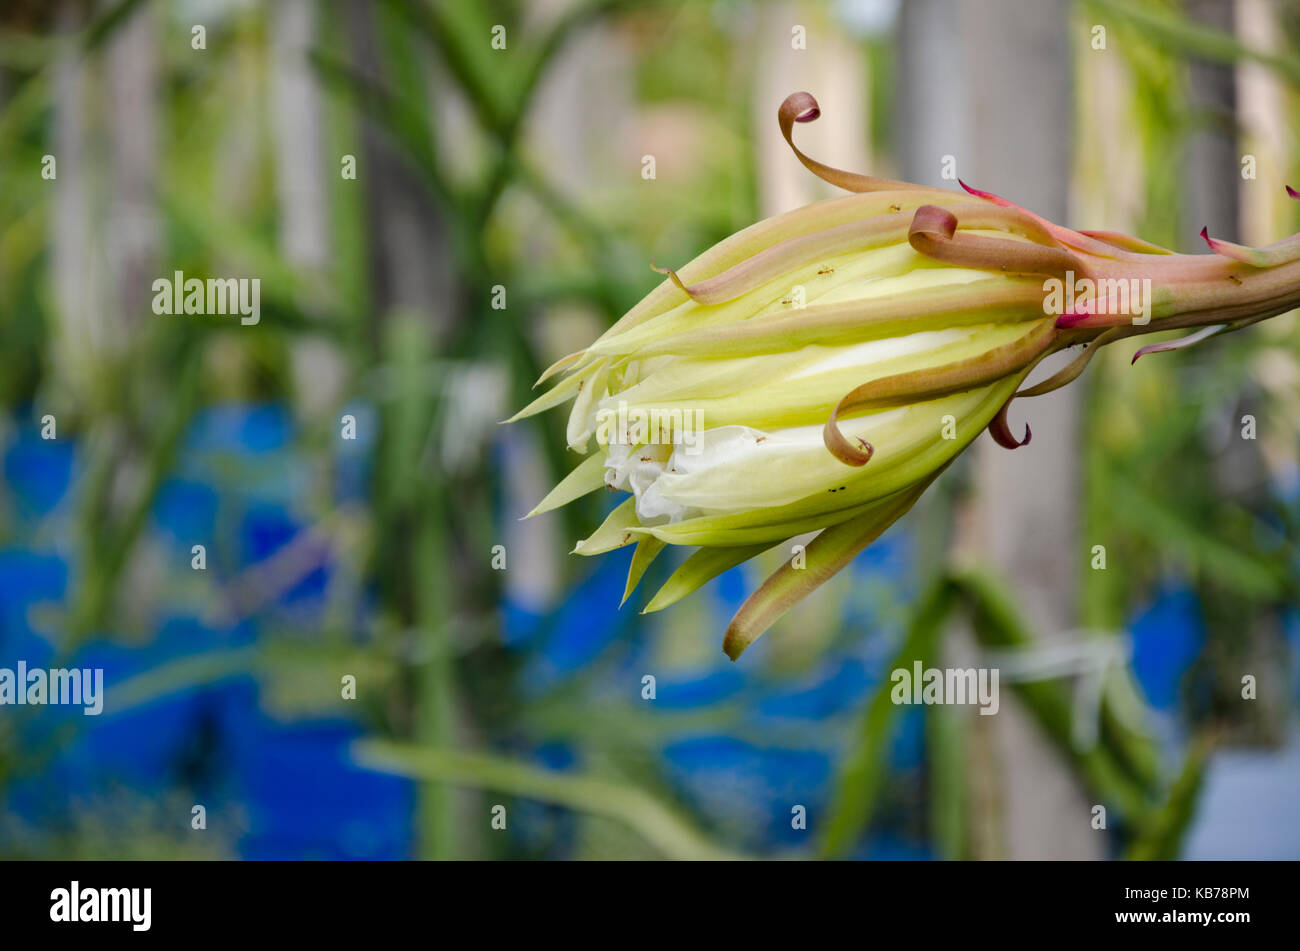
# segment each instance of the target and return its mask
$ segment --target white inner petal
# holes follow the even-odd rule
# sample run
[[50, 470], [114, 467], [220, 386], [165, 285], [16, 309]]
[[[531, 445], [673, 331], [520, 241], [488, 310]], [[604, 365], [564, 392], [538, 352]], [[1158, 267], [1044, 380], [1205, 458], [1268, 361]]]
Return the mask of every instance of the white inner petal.
[[615, 442], [608, 445], [605, 466], [605, 483], [614, 489], [634, 493], [638, 517], [643, 524], [655, 524], [664, 521], [665, 517], [670, 521], [677, 521], [685, 516], [685, 507], [668, 501], [655, 488], [658, 479], [664, 474], [673, 451], [671, 446], [652, 444], [635, 447]]
[[902, 337], [889, 337], [838, 348], [823, 360], [806, 366], [791, 375], [791, 379], [828, 371], [853, 367], [863, 367], [880, 362], [933, 349], [971, 337], [975, 331], [972, 327], [913, 333]]
[[[606, 461], [606, 483], [612, 487], [634, 493], [638, 518], [644, 524], [674, 523], [703, 513], [700, 508], [681, 500], [682, 493], [693, 494], [689, 487], [711, 470], [722, 469], [740, 473], [794, 464], [801, 470], [811, 453], [818, 457], [825, 452], [822, 425], [803, 426], [765, 432], [741, 425], [731, 425], [705, 431], [691, 442], [672, 446], [644, 446], [631, 449], [626, 445], [610, 444]], [[875, 425], [886, 424], [907, 409], [897, 408], [884, 411], [870, 418]], [[791, 499], [773, 497], [766, 504], [780, 504]], [[812, 489], [801, 488], [793, 493], [797, 497]]]

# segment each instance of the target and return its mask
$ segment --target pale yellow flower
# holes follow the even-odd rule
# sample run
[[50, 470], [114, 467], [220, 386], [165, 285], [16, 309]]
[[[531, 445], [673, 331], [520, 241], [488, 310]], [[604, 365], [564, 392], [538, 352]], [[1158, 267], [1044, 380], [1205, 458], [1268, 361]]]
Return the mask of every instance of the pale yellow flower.
[[[723, 648], [734, 659], [792, 604], [837, 572], [906, 511], [946, 466], [985, 428], [1005, 447], [1020, 445], [1007, 428], [1006, 411], [1013, 398], [1045, 393], [1077, 377], [1099, 345], [1121, 337], [1170, 328], [1204, 328], [1183, 341], [1143, 349], [1168, 349], [1289, 310], [1300, 303], [1300, 238], [1258, 250], [1212, 241], [1213, 255], [1182, 256], [1123, 235], [1067, 230], [987, 193], [948, 191], [856, 175], [824, 166], [793, 147], [792, 124], [817, 118], [816, 100], [804, 92], [789, 97], [778, 112], [782, 134], [808, 169], [853, 193], [761, 222], [727, 239], [674, 273], [588, 348], [556, 363], [539, 382], [563, 373], [561, 381], [514, 418], [528, 416], [572, 399], [567, 443], [587, 458], [529, 514], [547, 511], [606, 485], [629, 495], [575, 551], [588, 556], [636, 543], [627, 589], [629, 595], [652, 560], [669, 544], [699, 546], [645, 608], [663, 609], [730, 567], [801, 534], [818, 531], [800, 564], [787, 562], [742, 607], [727, 630]], [[1046, 355], [1077, 344], [1086, 347], [1073, 364], [1043, 383], [1021, 391], [1026, 376]]]

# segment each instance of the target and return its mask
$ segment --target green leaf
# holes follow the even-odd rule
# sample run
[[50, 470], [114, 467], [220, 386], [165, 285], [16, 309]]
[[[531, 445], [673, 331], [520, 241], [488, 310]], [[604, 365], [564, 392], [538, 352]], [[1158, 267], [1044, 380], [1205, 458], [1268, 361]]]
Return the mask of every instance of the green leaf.
[[668, 858], [682, 860], [721, 860], [745, 858], [714, 844], [667, 805], [637, 787], [589, 775], [544, 770], [499, 756], [442, 749], [426, 749], [384, 740], [361, 740], [353, 746], [354, 759], [362, 767], [415, 779], [490, 790], [565, 807], [588, 814], [615, 820], [629, 827]]
[[[818, 851], [823, 858], [845, 857], [851, 851], [867, 828], [886, 775], [886, 757], [894, 720], [900, 708], [891, 699], [892, 682], [886, 677], [877, 688], [865, 711], [858, 734], [842, 765], [824, 834], [818, 844]], [[919, 601], [902, 645], [887, 669], [911, 668], [916, 660], [927, 666], [934, 656], [953, 603], [954, 587], [946, 575], [935, 581]]]
[[1114, 516], [1162, 551], [1183, 554], [1203, 576], [1252, 599], [1267, 599], [1281, 595], [1286, 582], [1273, 563], [1238, 549], [1164, 501], [1151, 495], [1132, 483], [1117, 479], [1112, 485], [1110, 501]]
[[970, 857], [968, 826], [969, 822], [967, 750], [969, 739], [969, 719], [960, 711], [947, 706], [939, 706], [926, 712], [930, 799], [930, 829], [938, 854], [948, 860], [962, 860]]
[[[1038, 722], [1048, 738], [1071, 763], [1092, 792], [1137, 822], [1149, 808], [1149, 788], [1135, 780], [1130, 769], [1126, 768], [1122, 752], [1113, 746], [1113, 734], [1103, 732], [1102, 741], [1090, 749], [1080, 750], [1074, 746], [1072, 725], [1073, 707], [1065, 682], [1059, 680], [1017, 681], [1013, 686], [1015, 693]], [[965, 570], [953, 575], [953, 579], [970, 609], [976, 637], [981, 644], [1002, 649], [1029, 647], [1036, 641], [1025, 626], [1015, 605], [1002, 586], [983, 573], [975, 570]], [[1103, 699], [1103, 711], [1108, 702]]]
[[1212, 740], [1208, 737], [1201, 737], [1190, 744], [1182, 770], [1170, 789], [1165, 805], [1140, 826], [1136, 839], [1130, 846], [1127, 855], [1128, 860], [1174, 860], [1180, 858], [1182, 841], [1193, 819], [1203, 784], [1205, 768], [1212, 748]]
[[1102, 15], [1108, 14], [1128, 20], [1152, 43], [1167, 47], [1180, 54], [1194, 56], [1216, 62], [1232, 65], [1241, 60], [1250, 60], [1270, 68], [1294, 85], [1300, 86], [1300, 61], [1257, 50], [1240, 43], [1231, 34], [1193, 22], [1187, 16], [1151, 5], [1113, 0], [1089, 0], [1088, 5]]

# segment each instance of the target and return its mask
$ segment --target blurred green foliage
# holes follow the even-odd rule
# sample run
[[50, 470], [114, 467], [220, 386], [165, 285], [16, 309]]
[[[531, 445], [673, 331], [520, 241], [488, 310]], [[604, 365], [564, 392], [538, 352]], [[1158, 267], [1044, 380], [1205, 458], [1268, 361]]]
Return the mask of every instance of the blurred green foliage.
[[[723, 703], [703, 713], [645, 715], [629, 704], [592, 704], [580, 695], [511, 693], [511, 663], [494, 643], [500, 578], [482, 567], [482, 539], [496, 537], [500, 482], [485, 451], [465, 471], [446, 472], [436, 455], [448, 411], [446, 369], [491, 360], [508, 367], [509, 405], [524, 405], [532, 382], [555, 355], [543, 329], [547, 315], [570, 308], [598, 325], [616, 319], [657, 281], [646, 259], [683, 260], [758, 218], [751, 77], [763, 66], [718, 13], [750, 5], [676, 1], [580, 0], [546, 23], [524, 2], [465, 3], [386, 0], [373, 6], [377, 70], [361, 62], [345, 8], [323, 3], [312, 66], [327, 91], [327, 154], [365, 153], [365, 124], [378, 129], [415, 179], [446, 243], [449, 282], [427, 316], [384, 309], [370, 258], [377, 240], [359, 189], [331, 193], [329, 273], [303, 273], [278, 246], [266, 128], [267, 7], [242, 7], [210, 35], [207, 60], [177, 54], [187, 30], [174, 18], [163, 17], [166, 143], [158, 192], [168, 259], [187, 271], [230, 260], [262, 276], [266, 333], [232, 340], [222, 328], [167, 335], [149, 323], [80, 376], [53, 358], [62, 320], [49, 290], [50, 196], [29, 185], [51, 132], [56, 61], [71, 47], [90, 64], [139, 4], [125, 0], [64, 36], [26, 18], [0, 24], [0, 351], [0, 402], [10, 410], [33, 404], [58, 407], [69, 431], [90, 435], [75, 543], [83, 566], [62, 652], [123, 617], [122, 582], [178, 440], [200, 405], [224, 397], [293, 398], [288, 353], [297, 339], [327, 339], [345, 354], [348, 390], [377, 404], [381, 434], [369, 513], [350, 515], [359, 575], [378, 582], [381, 615], [361, 646], [347, 639], [352, 610], [342, 603], [319, 643], [303, 644], [286, 631], [261, 649], [168, 668], [120, 687], [119, 702], [136, 704], [234, 670], [255, 669], [285, 713], [311, 709], [289, 675], [317, 665], [338, 670], [338, 656], [381, 686], [362, 706], [376, 739], [357, 749], [359, 762], [420, 780], [422, 856], [488, 855], [495, 846], [457, 820], [453, 786], [564, 805], [594, 818], [582, 851], [599, 856], [632, 831], [648, 855], [730, 857], [738, 851], [694, 828], [653, 763], [663, 738], [689, 726], [745, 731], [739, 711]], [[1237, 417], [1244, 401], [1261, 416], [1276, 411], [1278, 395], [1260, 387], [1255, 371], [1263, 358], [1295, 361], [1297, 328], [1289, 317], [1275, 329], [1233, 336], [1174, 361], [1146, 360], [1141, 376], [1103, 359], [1089, 369], [1084, 538], [1104, 540], [1117, 571], [1083, 571], [1083, 624], [1115, 631], [1167, 573], [1186, 574], [1206, 603], [1214, 638], [1240, 654], [1242, 621], [1296, 602], [1294, 516], [1278, 503], [1222, 497], [1206, 420]], [[706, 157], [670, 189], [638, 190], [633, 165], [625, 183], [573, 193], [529, 146], [528, 133], [543, 83], [579, 37], [596, 24], [613, 24], [634, 55], [633, 100], [642, 106], [690, 103]], [[1177, 169], [1184, 141], [1200, 121], [1186, 108], [1183, 72], [1189, 56], [1230, 64], [1249, 58], [1300, 84], [1293, 31], [1286, 55], [1264, 54], [1181, 18], [1174, 3], [1086, 0], [1082, 8], [1115, 24], [1133, 84], [1146, 165], [1139, 232], [1170, 246], [1187, 234]], [[1070, 743], [1070, 702], [1060, 682], [1017, 685], [1025, 704], [1092, 793], [1116, 807], [1135, 858], [1174, 856], [1191, 812], [1207, 746], [1198, 740], [1177, 776], [1160, 769], [1150, 740], [1131, 731], [1105, 706], [1099, 745], [1081, 753]], [[954, 617], [968, 617], [981, 645], [1011, 648], [1032, 640], [997, 582], [938, 566], [914, 608], [894, 666], [932, 659]], [[833, 810], [809, 855], [845, 856], [869, 826], [887, 781], [885, 753], [898, 712], [884, 683], [860, 716], [838, 774]], [[967, 726], [939, 713], [929, 720], [930, 833], [946, 857], [972, 855]], [[521, 722], [540, 740], [565, 740], [586, 751], [586, 772], [562, 775], [463, 747], [469, 734], [506, 735]], [[870, 62], [873, 144], [886, 149], [898, 123], [889, 105], [890, 43], [862, 40]], [[224, 148], [252, 114], [256, 122], [248, 171], [232, 194]], [[568, 470], [558, 418], [533, 422], [553, 480]], [[331, 413], [303, 432], [326, 480]], [[564, 535], [580, 538], [601, 501], [567, 507]], [[504, 22], [518, 56], [496, 57], [482, 39]], [[798, 670], [817, 650], [795, 645], [771, 661]], [[466, 111], [462, 122], [444, 123], [433, 89]], [[493, 285], [510, 288], [509, 310], [489, 306]], [[76, 832], [80, 850], [94, 853], [93, 832]], [[1195, 711], [1206, 722], [1228, 714], [1215, 706]], [[215, 358], [229, 346], [236, 373]]]

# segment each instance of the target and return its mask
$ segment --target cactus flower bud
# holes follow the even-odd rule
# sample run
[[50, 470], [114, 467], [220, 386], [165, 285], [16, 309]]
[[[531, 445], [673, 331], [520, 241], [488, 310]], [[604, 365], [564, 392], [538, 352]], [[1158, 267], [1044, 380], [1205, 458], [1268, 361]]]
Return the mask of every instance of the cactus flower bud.
[[[1188, 337], [1143, 348], [1137, 355], [1184, 346], [1300, 306], [1300, 235], [1258, 250], [1205, 237], [1213, 254], [1184, 256], [1121, 234], [1073, 231], [963, 183], [965, 194], [843, 172], [812, 159], [793, 145], [792, 126], [820, 115], [813, 96], [799, 92], [783, 102], [777, 118], [784, 138], [807, 169], [854, 194], [816, 203], [753, 225], [677, 270], [588, 348], [556, 362], [539, 381], [564, 376], [515, 420], [572, 400], [567, 443], [587, 458], [529, 514], [543, 513], [606, 485], [628, 496], [575, 551], [588, 556], [636, 544], [624, 600], [665, 545], [697, 546], [646, 607], [647, 612], [666, 607], [729, 568], [803, 533], [820, 532], [799, 559], [786, 562], [742, 605], [725, 634], [724, 649], [733, 660], [794, 603], [828, 579], [903, 515], [944, 468], [985, 429], [1004, 447], [1022, 446], [1007, 424], [1012, 399], [1043, 394], [1076, 378], [1099, 347], [1122, 337], [1177, 328], [1195, 329]], [[1084, 349], [1069, 366], [1033, 387], [1020, 387], [1043, 357], [1076, 345]]]

